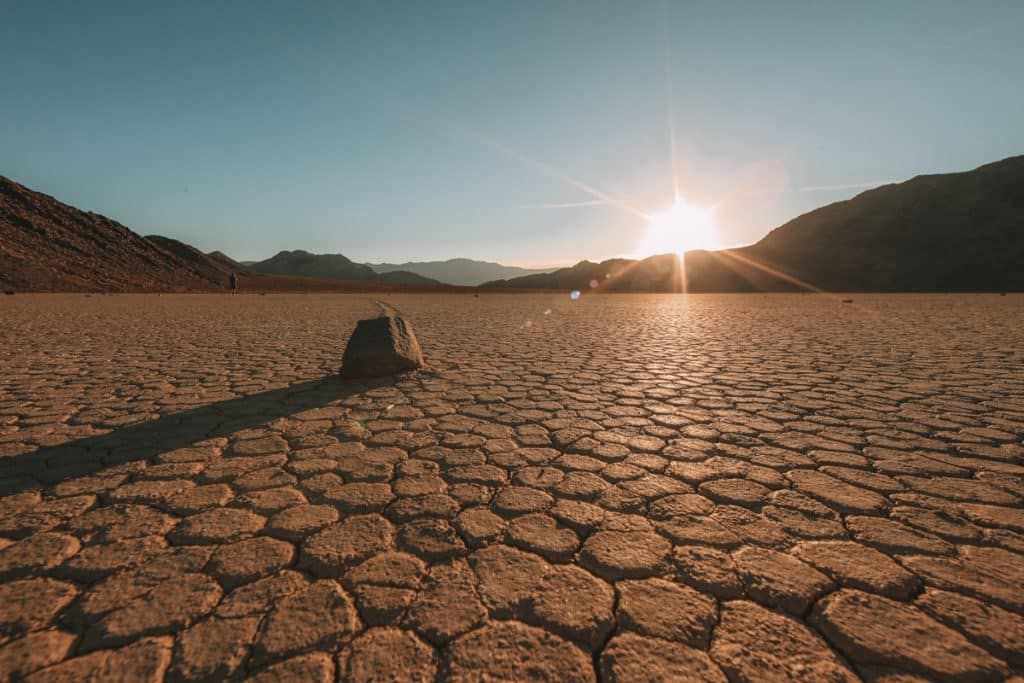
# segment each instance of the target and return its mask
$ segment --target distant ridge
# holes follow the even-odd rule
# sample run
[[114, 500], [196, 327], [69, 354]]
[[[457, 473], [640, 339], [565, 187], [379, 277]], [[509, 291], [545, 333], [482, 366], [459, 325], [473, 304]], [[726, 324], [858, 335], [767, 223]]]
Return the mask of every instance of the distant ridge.
[[361, 280], [408, 284], [439, 284], [437, 280], [416, 273], [400, 270], [388, 271], [386, 275], [377, 273], [367, 265], [356, 263], [341, 254], [315, 254], [302, 250], [280, 251], [269, 259], [249, 264], [247, 267], [254, 272], [312, 277], [325, 277], [349, 280]]
[[1015, 156], [967, 172], [918, 176], [905, 182], [882, 186], [802, 215], [777, 228], [752, 246], [715, 252], [693, 251], [685, 254], [682, 269], [673, 255], [654, 256], [640, 261], [617, 259], [595, 264], [586, 261], [549, 273], [486, 283], [492, 287], [584, 290], [596, 280], [604, 291], [704, 292], [795, 291], [814, 289], [837, 291], [921, 292], [1024, 291], [1024, 156]]
[[248, 266], [253, 272], [324, 277], [358, 280], [369, 280], [376, 279], [376, 273], [365, 265], [355, 263], [341, 254], [315, 254], [302, 250], [284, 250], [265, 260], [253, 263]]
[[408, 271], [390, 271], [386, 273], [378, 273], [376, 279], [382, 282], [386, 282], [398, 284], [412, 284], [431, 285], [442, 284], [436, 280]]
[[400, 264], [384, 263], [371, 263], [365, 264], [378, 273], [387, 273], [395, 271], [408, 271], [439, 282], [453, 285], [476, 286], [486, 281], [513, 278], [551, 271], [553, 269], [530, 269], [512, 266], [506, 266], [498, 263], [461, 258], [455, 258], [443, 261], [408, 262]]
[[649, 257], [640, 261], [629, 259], [611, 259], [598, 263], [584, 260], [570, 267], [560, 269], [548, 274], [539, 274], [511, 280], [485, 283], [485, 287], [503, 287], [554, 290], [578, 290], [582, 292], [595, 288], [601, 291], [672, 292], [683, 291], [681, 284], [682, 271], [679, 260], [675, 255], [665, 254]]

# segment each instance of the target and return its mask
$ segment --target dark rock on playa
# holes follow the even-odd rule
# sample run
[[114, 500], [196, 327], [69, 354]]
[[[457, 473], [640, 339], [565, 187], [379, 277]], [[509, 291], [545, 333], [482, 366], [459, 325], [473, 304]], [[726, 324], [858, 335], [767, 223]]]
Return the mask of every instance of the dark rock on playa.
[[365, 377], [384, 376], [418, 368], [423, 365], [423, 356], [411, 324], [399, 315], [383, 315], [376, 318], [360, 320], [346, 347], [342, 362], [341, 373], [342, 377]]

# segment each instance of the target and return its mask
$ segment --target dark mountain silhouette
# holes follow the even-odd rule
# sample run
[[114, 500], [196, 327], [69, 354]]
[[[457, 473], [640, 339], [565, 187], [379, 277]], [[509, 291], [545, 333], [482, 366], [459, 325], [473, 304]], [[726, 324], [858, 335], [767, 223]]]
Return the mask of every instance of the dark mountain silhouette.
[[351, 280], [377, 281], [401, 284], [440, 284], [436, 281], [418, 274], [404, 271], [392, 271], [385, 276], [377, 273], [367, 265], [356, 263], [341, 254], [315, 254], [301, 250], [280, 252], [271, 258], [246, 265], [250, 270], [261, 273], [315, 277], [324, 277]]
[[548, 273], [539, 273], [507, 280], [503, 280], [488, 282], [483, 286], [501, 286], [548, 289], [586, 289], [591, 281], [603, 282], [613, 276], [620, 275], [624, 270], [636, 262], [629, 259], [611, 259], [600, 263], [584, 260], [570, 267], [558, 269]]
[[548, 272], [553, 269], [530, 269], [503, 265], [497, 263], [460, 258], [455, 258], [443, 261], [408, 262], [402, 264], [372, 263], [365, 264], [376, 272], [381, 274], [396, 271], [408, 271], [446, 284], [470, 286], [476, 286], [487, 281], [513, 278]]
[[386, 273], [378, 273], [376, 279], [382, 282], [401, 284], [414, 284], [431, 285], [442, 284], [435, 280], [416, 273], [401, 270], [399, 271], [390, 271]]
[[341, 254], [315, 254], [302, 250], [285, 251], [280, 252], [268, 259], [247, 265], [252, 271], [263, 273], [325, 277], [354, 280], [376, 280], [376, 273], [370, 268], [362, 264], [355, 263]]
[[1017, 156], [961, 173], [926, 175], [864, 192], [853, 198], [813, 210], [775, 229], [756, 244], [737, 249], [687, 252], [677, 274], [668, 266], [676, 257], [665, 255], [634, 262], [620, 259], [594, 264], [586, 261], [552, 273], [489, 283], [485, 286], [552, 289], [585, 289], [596, 278], [604, 291], [681, 291], [706, 291], [797, 291], [816, 288], [832, 291], [1024, 291], [1024, 156]]
[[60, 202], [50, 196], [29, 189], [7, 178], [0, 177], [0, 282], [6, 289], [46, 291], [126, 291], [149, 290], [178, 291], [213, 288], [209, 273], [182, 258], [171, 249], [144, 238], [118, 222], [92, 212], [85, 212]]
[[575, 290], [584, 291], [592, 289], [621, 292], [635, 291], [650, 292], [667, 292], [682, 291], [680, 261], [675, 255], [666, 254], [649, 257], [640, 261], [629, 259], [612, 259], [601, 262], [582, 261], [570, 267], [560, 269], [547, 274], [538, 274], [506, 281], [487, 282], [484, 287], [505, 287], [539, 289]]

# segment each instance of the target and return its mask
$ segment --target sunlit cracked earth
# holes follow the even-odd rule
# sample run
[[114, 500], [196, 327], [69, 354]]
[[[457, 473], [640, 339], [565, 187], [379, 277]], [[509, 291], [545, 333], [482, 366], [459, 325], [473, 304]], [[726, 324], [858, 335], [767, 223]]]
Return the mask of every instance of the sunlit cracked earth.
[[365, 385], [336, 379], [343, 346], [357, 319], [375, 313], [372, 299], [352, 295], [0, 296], [0, 671], [3, 679], [56, 680], [594, 680], [1000, 681], [1024, 670], [1024, 296], [854, 296], [853, 304], [823, 295], [631, 296], [506, 295], [388, 297], [414, 324], [431, 368], [393, 381]]

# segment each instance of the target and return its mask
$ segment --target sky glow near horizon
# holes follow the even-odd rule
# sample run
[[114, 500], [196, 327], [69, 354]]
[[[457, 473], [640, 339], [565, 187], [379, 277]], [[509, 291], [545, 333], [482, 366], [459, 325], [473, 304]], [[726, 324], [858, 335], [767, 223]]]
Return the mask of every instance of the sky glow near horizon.
[[526, 266], [559, 265], [631, 254], [666, 241], [649, 239], [646, 217], [672, 208], [676, 189], [692, 206], [713, 207], [721, 245], [750, 244], [795, 215], [879, 185], [925, 173], [961, 171], [1024, 151], [1024, 93], [1017, 67], [1024, 62], [1024, 2], [896, 2], [869, 7], [832, 3], [593, 2], [453, 3], [177, 3], [148, 7], [134, 3], [9, 3], [0, 13], [0, 88], [0, 173], [78, 207], [105, 214], [143, 234], [162, 234], [245, 261], [265, 258], [284, 248], [339, 253], [358, 261], [404, 261], [468, 257]]

